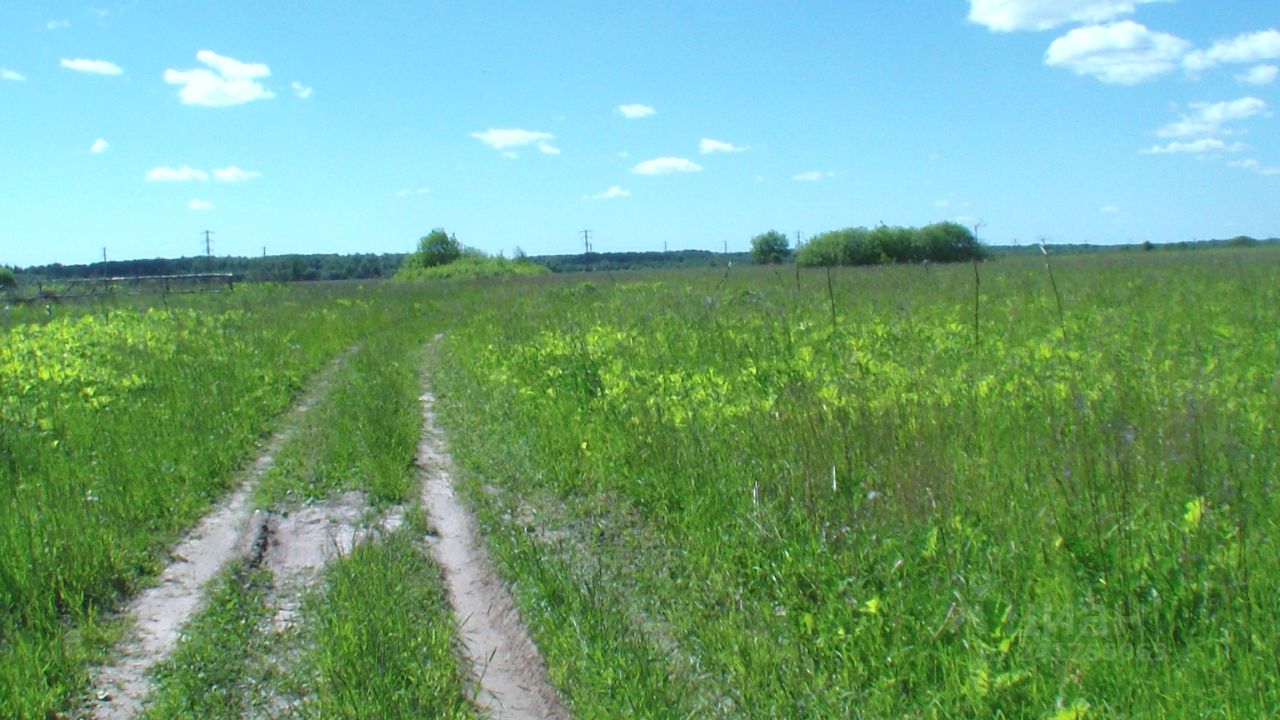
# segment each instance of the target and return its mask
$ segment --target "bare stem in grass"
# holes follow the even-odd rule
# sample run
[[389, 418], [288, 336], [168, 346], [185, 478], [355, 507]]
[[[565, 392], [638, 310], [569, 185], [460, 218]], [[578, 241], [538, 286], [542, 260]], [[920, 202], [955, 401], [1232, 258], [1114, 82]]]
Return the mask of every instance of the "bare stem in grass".
[[827, 286], [829, 298], [830, 310], [833, 334], [837, 331], [837, 317], [831, 269], [830, 265], [826, 266]]
[[978, 266], [978, 258], [976, 254], [973, 259], [974, 289], [973, 321], [974, 331], [974, 347], [975, 351], [979, 347], [980, 339], [980, 278]]
[[1045, 267], [1054, 293], [1059, 320], [1064, 342], [1070, 341], [1069, 340], [1065, 324], [1065, 320], [1060, 293], [1053, 274], [1045, 240], [1041, 237], [1039, 242], [1042, 253], [1045, 259]]

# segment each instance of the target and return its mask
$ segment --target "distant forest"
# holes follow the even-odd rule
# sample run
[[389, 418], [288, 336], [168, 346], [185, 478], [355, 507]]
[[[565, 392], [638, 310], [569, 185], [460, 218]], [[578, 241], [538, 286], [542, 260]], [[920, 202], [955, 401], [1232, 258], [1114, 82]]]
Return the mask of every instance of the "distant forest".
[[[19, 283], [86, 278], [120, 277], [201, 273], [233, 273], [243, 280], [279, 282], [390, 278], [400, 266], [406, 253], [381, 254], [297, 254], [260, 257], [191, 257], [112, 261], [75, 265], [54, 264], [13, 269]], [[664, 252], [616, 252], [529, 256], [530, 261], [546, 266], [554, 272], [613, 271], [652, 268], [708, 267], [727, 263], [750, 264], [750, 253], [721, 253], [703, 250], [677, 250]], [[1243, 247], [1280, 244], [1280, 238], [1256, 239], [1245, 235], [1227, 239], [1158, 244], [1149, 243], [1116, 245], [1075, 244], [1049, 244], [1050, 253], [1058, 254], [1105, 252], [1172, 251], [1219, 247]], [[985, 246], [993, 256], [1039, 254], [1039, 244]]]

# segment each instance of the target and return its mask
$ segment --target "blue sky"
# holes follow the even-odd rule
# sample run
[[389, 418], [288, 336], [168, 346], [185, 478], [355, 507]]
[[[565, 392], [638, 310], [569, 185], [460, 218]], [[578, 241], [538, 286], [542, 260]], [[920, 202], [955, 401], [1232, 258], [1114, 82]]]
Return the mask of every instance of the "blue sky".
[[746, 249], [752, 236], [771, 228], [803, 236], [859, 224], [921, 225], [944, 219], [977, 224], [986, 242], [1166, 242], [1215, 237], [1280, 235], [1280, 4], [1271, 0], [909, 0], [869, 2], [360, 2], [102, 2], [98, 4], [23, 1], [0, 5], [0, 263], [20, 266], [116, 259], [202, 254], [204, 229], [214, 230], [214, 254], [404, 252], [436, 226], [487, 252], [574, 253], [590, 228], [595, 250]]

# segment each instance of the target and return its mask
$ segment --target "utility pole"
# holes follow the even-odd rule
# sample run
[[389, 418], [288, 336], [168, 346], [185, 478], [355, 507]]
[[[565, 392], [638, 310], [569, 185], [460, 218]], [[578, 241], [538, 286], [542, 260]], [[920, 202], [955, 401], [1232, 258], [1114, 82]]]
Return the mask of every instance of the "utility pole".
[[795, 231], [795, 248], [799, 249], [802, 243], [802, 235], [800, 231]]
[[728, 254], [727, 247], [727, 240], [726, 240], [724, 241], [723, 242], [724, 254], [726, 255]]
[[102, 262], [105, 263], [107, 262], [107, 248], [103, 246], [102, 251]]
[[214, 231], [206, 230], [203, 233], [205, 241], [206, 256], [211, 258], [211, 252], [212, 242], [211, 237]]
[[262, 248], [262, 257], [266, 259], [267, 253], [267, 249], [265, 245]]
[[590, 236], [591, 230], [585, 228], [582, 232], [584, 240], [584, 254], [589, 254], [591, 251], [591, 247]]
[[667, 241], [664, 240], [663, 245], [663, 252], [665, 255], [668, 251], [668, 246]]

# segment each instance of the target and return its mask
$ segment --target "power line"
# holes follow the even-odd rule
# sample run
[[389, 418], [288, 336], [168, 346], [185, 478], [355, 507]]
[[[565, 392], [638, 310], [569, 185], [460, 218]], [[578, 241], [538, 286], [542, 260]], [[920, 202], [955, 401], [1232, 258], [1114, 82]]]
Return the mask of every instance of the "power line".
[[205, 242], [206, 256], [211, 257], [212, 240], [211, 237], [214, 233], [210, 230], [206, 230], [202, 233], [204, 236]]
[[590, 234], [592, 231], [588, 229], [584, 229], [582, 232], [584, 243], [584, 253], [590, 253], [592, 250], [590, 239]]

